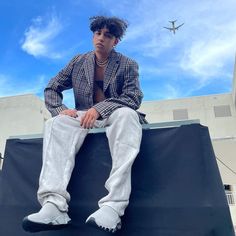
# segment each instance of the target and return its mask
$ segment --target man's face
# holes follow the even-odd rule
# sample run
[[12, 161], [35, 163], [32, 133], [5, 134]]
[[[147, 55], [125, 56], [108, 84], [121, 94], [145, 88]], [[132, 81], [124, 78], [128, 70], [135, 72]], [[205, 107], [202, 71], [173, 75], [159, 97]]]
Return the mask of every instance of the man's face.
[[95, 31], [93, 37], [93, 42], [95, 49], [95, 51], [104, 54], [109, 54], [113, 47], [114, 46], [118, 43], [118, 39], [110, 33], [108, 29], [106, 28], [102, 28], [102, 29]]

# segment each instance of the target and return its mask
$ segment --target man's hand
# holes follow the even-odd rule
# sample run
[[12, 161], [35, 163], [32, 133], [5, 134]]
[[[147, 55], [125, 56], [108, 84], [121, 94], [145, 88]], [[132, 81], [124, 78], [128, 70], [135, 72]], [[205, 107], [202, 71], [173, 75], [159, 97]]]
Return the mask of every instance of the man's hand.
[[58, 114], [67, 115], [71, 117], [75, 118], [79, 115], [77, 115], [77, 110], [73, 109], [67, 109], [62, 111]]
[[81, 126], [84, 128], [88, 128], [86, 129], [93, 128], [95, 121], [99, 118], [100, 114], [97, 112], [95, 108], [90, 108], [85, 114], [82, 118], [81, 121]]

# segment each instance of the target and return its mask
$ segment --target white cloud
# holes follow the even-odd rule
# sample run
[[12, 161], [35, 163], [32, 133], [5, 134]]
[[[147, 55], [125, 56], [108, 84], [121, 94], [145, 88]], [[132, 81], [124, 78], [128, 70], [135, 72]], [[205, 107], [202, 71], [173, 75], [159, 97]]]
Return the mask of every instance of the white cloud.
[[170, 85], [172, 84], [166, 84], [163, 89], [163, 92], [159, 95], [161, 95], [163, 99], [174, 99], [180, 97], [181, 93], [181, 91], [175, 86]]
[[217, 0], [216, 2], [210, 1], [202, 2], [199, 7], [195, 6], [196, 10], [188, 14], [187, 18], [189, 22], [189, 26], [185, 27], [186, 35], [186, 42], [182, 48], [183, 52], [179, 57], [180, 67], [188, 73], [198, 78], [203, 83], [208, 83], [207, 80], [211, 80], [216, 77], [229, 78], [226, 66], [233, 63], [236, 50], [236, 28], [234, 27], [236, 23], [234, 10], [236, 6], [236, 2], [231, 0], [227, 0], [227, 4]]
[[177, 87], [167, 83], [166, 84], [162, 84], [160, 87], [156, 87], [154, 86], [151, 88], [149, 88], [149, 92], [144, 94], [144, 100], [146, 101], [155, 100], [170, 99], [174, 99], [179, 97], [183, 97], [182, 91]]
[[232, 37], [231, 40], [223, 39], [212, 39], [208, 45], [204, 41], [200, 40], [192, 44], [190, 48], [185, 50], [184, 55], [181, 60], [181, 66], [184, 70], [188, 70], [194, 73], [194, 75], [199, 76], [203, 78], [206, 78], [218, 75], [218, 74], [222, 74], [222, 70], [225, 64], [229, 60], [233, 60], [233, 58], [235, 47], [234, 42], [236, 42], [236, 37]]
[[0, 97], [11, 96], [25, 94], [36, 94], [42, 97], [43, 95], [43, 91], [47, 82], [46, 83], [47, 79], [46, 76], [42, 75], [37, 76], [34, 80], [34, 82], [28, 83], [24, 81], [20, 82], [22, 81], [15, 79], [8, 75], [0, 74]]
[[[236, 49], [236, 26], [235, 14], [236, 4], [235, 0], [227, 0], [225, 3], [220, 0], [200, 0], [195, 2], [186, 0], [172, 1], [165, 1], [165, 3], [153, 0], [147, 1], [143, 0], [137, 1], [132, 1], [132, 4], [122, 0], [113, 7], [113, 14], [120, 16], [127, 16], [130, 25], [127, 34], [124, 39], [124, 45], [128, 45], [127, 49], [133, 51], [141, 57], [154, 58], [158, 60], [163, 57], [164, 64], [160, 63], [159, 66], [172, 66], [181, 70], [185, 73], [189, 73], [189, 77], [202, 82], [212, 79], [213, 76], [223, 77], [228, 75], [226, 67], [230, 61], [233, 61]], [[177, 19], [177, 24], [184, 22], [184, 26], [180, 28], [175, 35], [162, 27], [169, 25], [169, 20], [173, 20]], [[111, 0], [103, 0], [104, 5], [111, 4]]]
[[55, 41], [54, 39], [62, 32], [63, 28], [61, 23], [57, 16], [53, 13], [49, 16], [44, 16], [46, 17], [38, 16], [37, 18], [33, 19], [31, 26], [25, 31], [24, 36], [21, 47], [24, 51], [33, 56], [38, 57], [43, 56], [41, 57], [55, 58], [59, 58], [62, 56], [61, 54], [56, 52], [55, 49]]
[[[42, 99], [44, 99], [44, 87], [45, 89], [47, 82], [48, 84], [48, 77], [44, 75], [38, 75], [35, 79], [34, 77], [34, 82], [28, 83], [15, 79], [8, 75], [0, 74], [0, 97], [4, 97], [20, 95], [25, 94], [34, 94], [38, 96]], [[68, 106], [70, 108], [74, 108], [74, 98], [73, 91], [71, 90], [67, 90], [63, 92], [63, 100], [64, 104]]]
[[150, 66], [147, 62], [147, 64], [141, 64], [143, 65], [139, 67], [139, 71], [140, 75], [141, 76], [145, 74], [145, 75], [149, 75], [151, 76], [146, 76], [145, 79], [145, 81], [149, 79], [153, 80], [154, 79], [156, 78], [154, 77], [161, 75], [162, 71], [161, 69], [155, 66], [151, 65]]

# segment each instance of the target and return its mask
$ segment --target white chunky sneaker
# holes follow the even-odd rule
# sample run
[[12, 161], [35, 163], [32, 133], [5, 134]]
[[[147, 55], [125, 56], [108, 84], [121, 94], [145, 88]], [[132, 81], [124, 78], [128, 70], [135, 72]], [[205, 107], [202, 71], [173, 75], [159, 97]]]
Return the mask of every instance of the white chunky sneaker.
[[27, 216], [23, 219], [22, 226], [25, 231], [32, 232], [36, 232], [50, 230], [55, 230], [63, 228], [69, 225], [69, 224], [71, 220], [66, 212], [61, 212], [53, 203], [47, 202], [41, 209], [38, 213], [30, 214], [32, 215]]
[[93, 226], [99, 227], [99, 228], [112, 233], [116, 232], [119, 229], [121, 229], [121, 220], [117, 212], [112, 208], [108, 206], [103, 206], [92, 214], [87, 218], [86, 223], [87, 223]]

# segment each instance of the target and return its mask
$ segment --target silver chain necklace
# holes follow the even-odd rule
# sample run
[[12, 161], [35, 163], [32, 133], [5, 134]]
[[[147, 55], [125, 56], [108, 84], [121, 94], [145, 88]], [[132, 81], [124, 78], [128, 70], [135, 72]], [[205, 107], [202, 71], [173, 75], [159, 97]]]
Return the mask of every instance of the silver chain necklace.
[[99, 61], [98, 59], [95, 59], [96, 65], [100, 67], [105, 67], [106, 66], [108, 62], [108, 57], [107, 59], [103, 61]]

